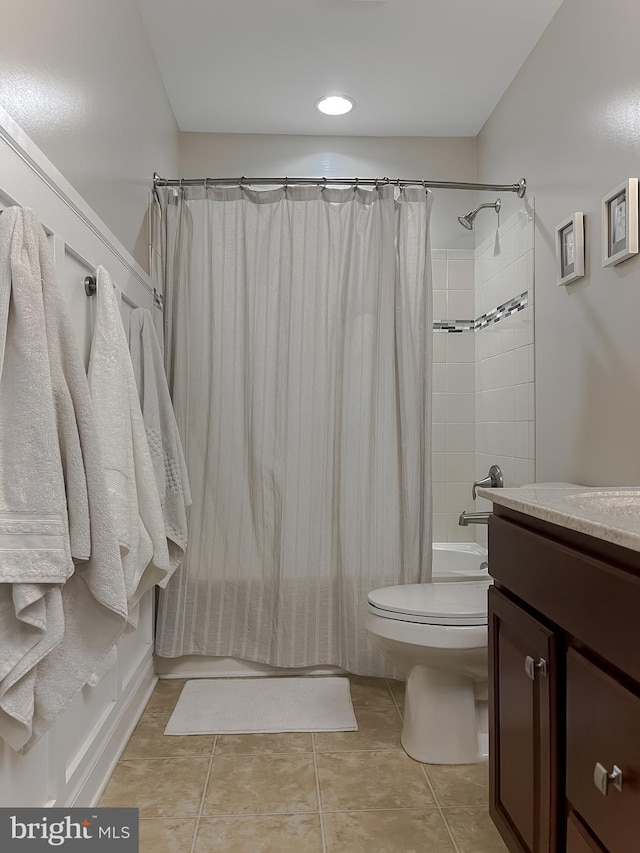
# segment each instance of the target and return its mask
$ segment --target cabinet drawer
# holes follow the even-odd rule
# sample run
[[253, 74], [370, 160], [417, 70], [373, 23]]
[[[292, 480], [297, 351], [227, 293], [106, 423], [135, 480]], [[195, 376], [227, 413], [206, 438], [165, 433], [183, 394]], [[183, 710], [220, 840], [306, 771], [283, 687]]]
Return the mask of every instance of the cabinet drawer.
[[635, 680], [640, 682], [640, 656], [638, 652], [637, 627], [640, 623], [640, 574], [634, 574], [623, 566], [607, 562], [515, 524], [495, 515], [490, 520], [489, 535], [490, 557], [490, 573], [497, 581], [540, 613]]
[[[567, 799], [610, 853], [631, 853], [640, 838], [640, 698], [628, 690], [577, 652], [570, 650], [567, 657], [567, 770], [566, 785]], [[616, 766], [621, 772], [620, 791], [610, 783], [606, 796], [599, 790], [594, 780], [596, 764], [610, 773]]]

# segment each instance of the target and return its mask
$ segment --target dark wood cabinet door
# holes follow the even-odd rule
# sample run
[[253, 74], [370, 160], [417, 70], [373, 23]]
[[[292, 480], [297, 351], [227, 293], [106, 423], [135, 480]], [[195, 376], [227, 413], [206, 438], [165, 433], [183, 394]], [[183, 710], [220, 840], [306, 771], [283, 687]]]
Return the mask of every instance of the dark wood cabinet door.
[[[566, 790], [567, 798], [605, 848], [612, 853], [629, 853], [640, 848], [640, 696], [577, 651], [570, 649], [567, 662], [567, 745]], [[615, 770], [615, 779], [609, 778]]]
[[568, 817], [567, 832], [567, 853], [604, 853], [603, 849], [591, 836], [573, 812]]
[[489, 693], [490, 737], [490, 813], [511, 853], [559, 853], [559, 809], [557, 752], [559, 663], [556, 634], [495, 588], [489, 589], [489, 645], [490, 667]]

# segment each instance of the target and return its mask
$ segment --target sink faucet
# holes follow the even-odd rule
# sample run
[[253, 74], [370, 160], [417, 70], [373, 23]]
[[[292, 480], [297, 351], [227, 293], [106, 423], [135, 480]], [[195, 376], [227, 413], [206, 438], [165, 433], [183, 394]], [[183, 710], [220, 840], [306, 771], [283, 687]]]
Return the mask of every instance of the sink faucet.
[[460, 516], [458, 524], [461, 526], [467, 526], [470, 524], [487, 524], [492, 513], [490, 512], [469, 512], [463, 511]]

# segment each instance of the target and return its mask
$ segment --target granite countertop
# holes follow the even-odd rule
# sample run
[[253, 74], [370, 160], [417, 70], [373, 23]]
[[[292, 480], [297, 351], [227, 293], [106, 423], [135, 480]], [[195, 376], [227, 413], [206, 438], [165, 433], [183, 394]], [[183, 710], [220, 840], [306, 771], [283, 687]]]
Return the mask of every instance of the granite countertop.
[[640, 487], [587, 487], [566, 483], [538, 483], [515, 488], [494, 489], [479, 488], [477, 492], [479, 496], [502, 506], [569, 529], [604, 540], [640, 553]]

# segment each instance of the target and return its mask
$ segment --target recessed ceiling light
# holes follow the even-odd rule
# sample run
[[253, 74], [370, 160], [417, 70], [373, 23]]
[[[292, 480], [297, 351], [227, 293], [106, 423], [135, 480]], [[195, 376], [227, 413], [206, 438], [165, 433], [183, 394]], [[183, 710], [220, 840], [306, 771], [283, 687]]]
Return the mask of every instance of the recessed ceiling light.
[[355, 101], [349, 97], [338, 95], [332, 95], [328, 96], [324, 96], [315, 102], [316, 109], [325, 114], [334, 116], [343, 115], [351, 111], [355, 106]]

